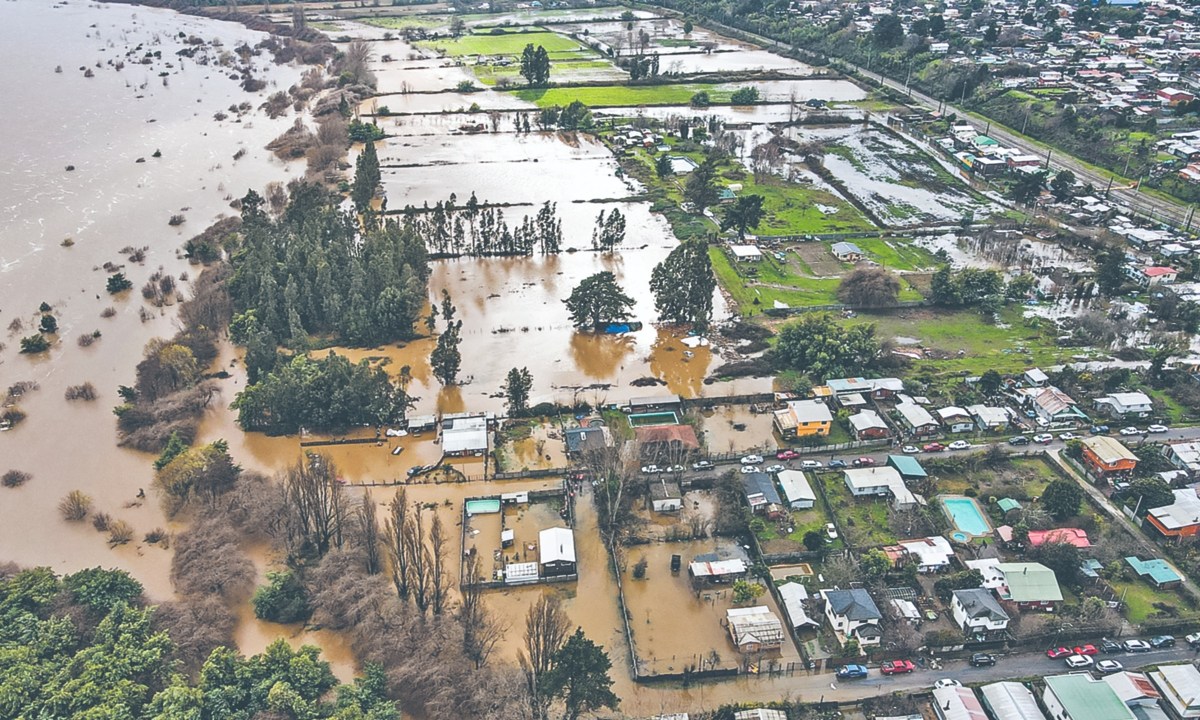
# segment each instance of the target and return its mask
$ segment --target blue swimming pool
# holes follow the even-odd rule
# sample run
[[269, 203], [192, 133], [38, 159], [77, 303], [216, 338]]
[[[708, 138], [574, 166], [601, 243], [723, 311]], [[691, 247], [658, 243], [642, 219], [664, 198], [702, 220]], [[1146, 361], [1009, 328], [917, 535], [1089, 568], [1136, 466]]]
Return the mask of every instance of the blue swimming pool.
[[959, 496], [948, 496], [940, 499], [947, 513], [959, 532], [972, 536], [982, 536], [991, 532], [991, 526], [975, 499]]

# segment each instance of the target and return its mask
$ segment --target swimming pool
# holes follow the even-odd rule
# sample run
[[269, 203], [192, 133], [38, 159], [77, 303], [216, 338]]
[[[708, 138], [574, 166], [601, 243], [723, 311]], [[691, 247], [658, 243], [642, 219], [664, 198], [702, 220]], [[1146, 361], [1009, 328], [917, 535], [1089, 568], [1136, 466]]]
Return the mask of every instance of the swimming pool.
[[481, 498], [479, 499], [470, 499], [465, 502], [465, 510], [468, 516], [476, 515], [498, 513], [502, 504], [499, 498]]
[[676, 413], [669, 411], [660, 412], [633, 414], [628, 416], [629, 423], [633, 427], [640, 427], [664, 425], [674, 425], [679, 423]]
[[[976, 501], [972, 498], [960, 496], [948, 496], [940, 499], [946, 511], [957, 530], [966, 535], [973, 536], [980, 536], [989, 534], [992, 528]], [[959, 539], [955, 533], [955, 539]]]

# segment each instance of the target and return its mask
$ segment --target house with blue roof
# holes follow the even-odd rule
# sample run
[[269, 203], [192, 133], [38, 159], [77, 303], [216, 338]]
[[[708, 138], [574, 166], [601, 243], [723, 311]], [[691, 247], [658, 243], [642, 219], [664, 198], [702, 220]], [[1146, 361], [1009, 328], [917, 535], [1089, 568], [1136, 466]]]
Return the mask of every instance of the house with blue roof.
[[1182, 576], [1165, 561], [1161, 559], [1142, 560], [1135, 556], [1125, 557], [1126, 562], [1142, 578], [1159, 589], [1164, 589], [1179, 586], [1182, 581]]
[[918, 480], [924, 480], [929, 476], [917, 458], [906, 455], [889, 455], [885, 464], [897, 470], [902, 478], [906, 483]]

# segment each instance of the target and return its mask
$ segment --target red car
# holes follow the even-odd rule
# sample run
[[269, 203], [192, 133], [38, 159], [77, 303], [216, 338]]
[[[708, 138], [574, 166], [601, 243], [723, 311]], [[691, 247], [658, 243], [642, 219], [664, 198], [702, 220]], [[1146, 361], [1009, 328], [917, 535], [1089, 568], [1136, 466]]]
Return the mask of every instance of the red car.
[[882, 674], [886, 675], [910, 673], [915, 670], [915, 666], [911, 661], [905, 660], [894, 660], [882, 664], [880, 669]]
[[1086, 644], [1081, 646], [1076, 646], [1074, 649], [1074, 654], [1088, 656], [1098, 655], [1099, 651], [1098, 648], [1092, 644]]
[[940, 452], [946, 449], [946, 446], [942, 445], [943, 444], [936, 442], [931, 443], [927, 444], [922, 449], [926, 452]]
[[865, 457], [860, 457], [854, 460], [852, 464], [855, 467], [869, 467], [875, 465], [875, 460], [872, 458], [863, 456]]
[[785, 449], [777, 452], [775, 457], [779, 460], [791, 460], [800, 457], [800, 454], [793, 450], [789, 449]]
[[1060, 659], [1075, 654], [1072, 649], [1065, 647], [1057, 647], [1047, 650], [1046, 654], [1049, 659]]

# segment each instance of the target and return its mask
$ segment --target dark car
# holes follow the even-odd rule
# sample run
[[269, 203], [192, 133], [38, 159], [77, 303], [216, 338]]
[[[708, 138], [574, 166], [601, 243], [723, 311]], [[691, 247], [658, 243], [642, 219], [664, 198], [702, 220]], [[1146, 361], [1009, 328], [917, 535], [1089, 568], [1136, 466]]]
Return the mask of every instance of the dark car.
[[994, 655], [986, 653], [975, 653], [970, 658], [969, 662], [972, 667], [992, 666], [996, 664], [996, 658]]
[[1029, 438], [1025, 436], [1014, 436], [1008, 440], [1010, 445], [1017, 446], [1024, 445], [1028, 445], [1030, 442]]
[[1094, 434], [1101, 434], [1109, 432], [1110, 428], [1106, 425], [1095, 425], [1091, 427], [1091, 432]]
[[837, 669], [836, 676], [841, 679], [854, 679], [865, 678], [868, 674], [868, 670], [865, 666], [858, 664], [849, 664]]
[[406, 474], [410, 477], [413, 477], [423, 473], [427, 470], [423, 465], [419, 465], [409, 469]]
[[1163, 649], [1173, 647], [1176, 642], [1174, 636], [1164, 635], [1152, 637], [1149, 641], [1150, 647], [1157, 649]]
[[848, 467], [846, 461], [839, 459], [830, 460], [827, 467], [831, 469], [840, 469]]
[[1124, 652], [1124, 647], [1119, 643], [1113, 640], [1103, 639], [1100, 644], [1099, 647], [1102, 653], [1109, 654]]

